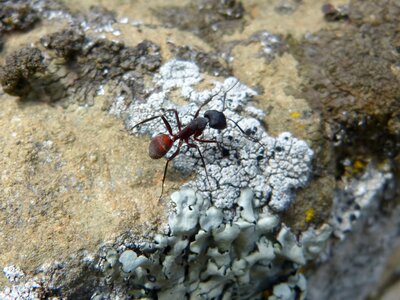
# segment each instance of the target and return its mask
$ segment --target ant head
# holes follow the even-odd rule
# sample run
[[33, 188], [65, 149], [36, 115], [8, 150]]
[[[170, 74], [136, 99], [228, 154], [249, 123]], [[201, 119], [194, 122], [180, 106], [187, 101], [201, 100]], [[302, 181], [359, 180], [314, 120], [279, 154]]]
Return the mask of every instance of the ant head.
[[205, 112], [204, 117], [208, 119], [210, 127], [216, 129], [225, 129], [227, 126], [226, 118], [224, 114], [221, 112], [214, 110], [209, 110]]

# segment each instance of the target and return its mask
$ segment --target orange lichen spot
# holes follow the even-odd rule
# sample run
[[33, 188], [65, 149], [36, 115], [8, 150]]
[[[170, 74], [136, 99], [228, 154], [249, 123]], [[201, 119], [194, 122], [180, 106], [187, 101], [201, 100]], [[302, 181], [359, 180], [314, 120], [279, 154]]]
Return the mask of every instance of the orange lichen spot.
[[301, 123], [299, 124], [296, 125], [296, 126], [298, 130], [305, 130], [306, 129], [306, 125]]
[[291, 118], [296, 119], [297, 119], [301, 117], [301, 113], [297, 111], [292, 112], [290, 114]]
[[309, 223], [313, 221], [315, 217], [315, 210], [316, 209], [310, 208], [305, 211], [305, 219], [307, 223]]

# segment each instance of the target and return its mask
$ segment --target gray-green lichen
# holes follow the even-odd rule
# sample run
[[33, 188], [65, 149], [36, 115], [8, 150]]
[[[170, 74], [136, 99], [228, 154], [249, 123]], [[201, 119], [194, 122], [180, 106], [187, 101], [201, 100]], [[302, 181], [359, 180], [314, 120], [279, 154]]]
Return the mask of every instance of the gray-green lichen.
[[[216, 207], [192, 189], [183, 189], [170, 196], [175, 208], [171, 213], [168, 224], [170, 229], [168, 234], [158, 234], [153, 244], [148, 244], [141, 248], [121, 250], [119, 255], [113, 248], [109, 250], [100, 265], [105, 272], [114, 276], [117, 272], [128, 283], [134, 294], [143, 297], [147, 295], [157, 294], [158, 299], [210, 299], [218, 297], [225, 299], [257, 299], [264, 289], [273, 287], [271, 299], [304, 299], [306, 290], [305, 279], [298, 270], [309, 260], [313, 259], [320, 253], [331, 232], [331, 228], [326, 225], [317, 230], [311, 229], [305, 232], [298, 238], [281, 222], [279, 216], [266, 207], [258, 210], [254, 204], [254, 194], [248, 189], [242, 190], [238, 203], [243, 208], [235, 221], [229, 222], [223, 221], [223, 210]], [[118, 263], [115, 256], [119, 256]]]

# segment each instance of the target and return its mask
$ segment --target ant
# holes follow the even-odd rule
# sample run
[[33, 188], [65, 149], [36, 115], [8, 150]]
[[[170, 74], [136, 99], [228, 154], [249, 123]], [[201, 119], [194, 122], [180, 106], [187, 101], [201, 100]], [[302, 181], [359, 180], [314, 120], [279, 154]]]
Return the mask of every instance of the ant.
[[[216, 143], [219, 148], [220, 146], [218, 140], [208, 140], [199, 138], [208, 125], [211, 128], [219, 130], [224, 130], [227, 126], [227, 119], [231, 120], [239, 129], [243, 134], [247, 135], [236, 122], [226, 117], [223, 112], [215, 110], [207, 110], [202, 118], [199, 116], [201, 109], [211, 101], [215, 97], [222, 91], [218, 91], [218, 92], [210, 96], [197, 110], [192, 120], [187, 125], [183, 127], [176, 109], [171, 109], [163, 110], [163, 112], [172, 112], [174, 113], [178, 129], [178, 133], [173, 133], [171, 126], [164, 114], [151, 117], [140, 122], [133, 126], [131, 129], [132, 130], [138, 126], [158, 118], [161, 118], [169, 134], [164, 133], [156, 136], [152, 139], [149, 145], [149, 156], [153, 159], [159, 159], [165, 156], [172, 147], [175, 142], [179, 141], [176, 151], [168, 158], [165, 167], [162, 182], [162, 188], [160, 198], [162, 197], [164, 189], [164, 184], [168, 168], [169, 162], [179, 154], [184, 141], [188, 147], [197, 149], [199, 154], [206, 174], [207, 180], [209, 182], [205, 161], [198, 145], [190, 141], [190, 138], [201, 143]], [[231, 87], [224, 92], [224, 105], [225, 103], [226, 94], [235, 87], [239, 80]]]

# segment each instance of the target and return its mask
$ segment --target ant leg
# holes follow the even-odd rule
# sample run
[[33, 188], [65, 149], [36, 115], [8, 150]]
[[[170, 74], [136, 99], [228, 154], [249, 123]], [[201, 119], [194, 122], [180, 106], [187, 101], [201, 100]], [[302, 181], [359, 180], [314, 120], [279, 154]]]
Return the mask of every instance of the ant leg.
[[162, 186], [161, 193], [159, 198], [159, 202], [160, 201], [163, 194], [164, 189], [164, 185], [167, 173], [168, 166], [169, 162], [175, 158], [180, 152], [181, 147], [183, 142], [183, 140], [180, 140], [178, 146], [177, 145], [177, 150], [168, 158], [165, 166], [164, 171], [162, 182]]
[[199, 142], [208, 143], [218, 143], [216, 144], [220, 143], [218, 141], [214, 139], [215, 140], [209, 140], [199, 139], [198, 136], [194, 136], [193, 139]]
[[205, 162], [202, 154], [198, 145], [186, 142], [186, 144], [187, 144], [189, 148], [195, 148], [197, 149], [201, 159], [206, 175], [207, 181], [210, 187], [211, 187], [210, 181], [209, 180], [208, 173], [207, 171]]
[[168, 131], [171, 136], [175, 135], [173, 134], [171, 126], [168, 121], [164, 116], [164, 115], [159, 116], [161, 117], [164, 123], [164, 124]]
[[199, 139], [198, 137], [194, 136], [193, 139], [199, 142], [206, 143], [213, 143], [217, 144], [218, 149], [222, 152], [222, 148], [220, 144], [221, 143], [216, 140], [209, 140]]
[[175, 117], [179, 131], [181, 131], [181, 126], [182, 128], [180, 120], [178, 113], [176, 109], [167, 109], [163, 111], [166, 111], [164, 112], [170, 111], [174, 112]]
[[129, 129], [132, 130], [138, 126], [142, 124], [146, 123], [162, 116], [154, 116], [152, 117], [151, 117], [140, 122], [136, 124], [132, 127]]
[[166, 128], [171, 136], [173, 136], [172, 128], [171, 127], [168, 121], [165, 117], [164, 115], [157, 115], [144, 120], [138, 123], [129, 129], [132, 130], [138, 126], [142, 124], [146, 123], [153, 120], [157, 118], [161, 118], [163, 121]]

